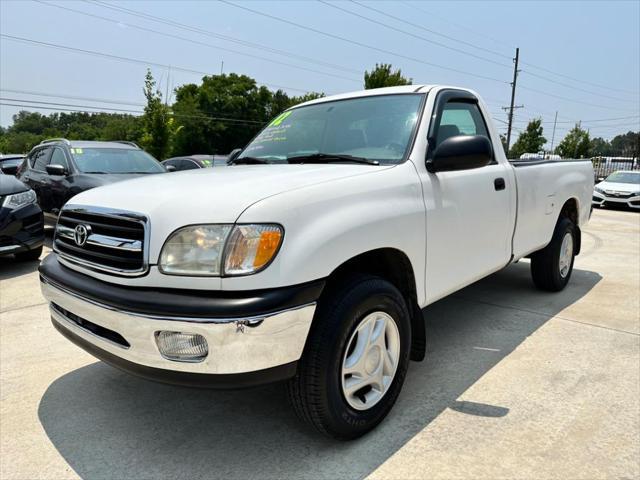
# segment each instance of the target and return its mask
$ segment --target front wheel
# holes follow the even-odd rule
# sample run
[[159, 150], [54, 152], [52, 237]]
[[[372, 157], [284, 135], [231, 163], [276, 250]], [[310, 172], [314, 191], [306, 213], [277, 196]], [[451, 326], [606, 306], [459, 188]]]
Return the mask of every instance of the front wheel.
[[567, 218], [561, 218], [556, 225], [551, 242], [543, 249], [534, 253], [531, 257], [531, 271], [533, 282], [539, 289], [543, 290], [556, 292], [562, 290], [567, 285], [572, 273], [575, 255], [576, 235], [576, 228], [573, 222]]
[[354, 439], [368, 432], [380, 423], [390, 411], [400, 392], [408, 368], [411, 339], [411, 329], [409, 311], [402, 295], [392, 284], [380, 278], [368, 276], [357, 276], [335, 288], [322, 299], [302, 358], [299, 363], [297, 375], [288, 384], [289, 397], [298, 416], [324, 434], [343, 440]]

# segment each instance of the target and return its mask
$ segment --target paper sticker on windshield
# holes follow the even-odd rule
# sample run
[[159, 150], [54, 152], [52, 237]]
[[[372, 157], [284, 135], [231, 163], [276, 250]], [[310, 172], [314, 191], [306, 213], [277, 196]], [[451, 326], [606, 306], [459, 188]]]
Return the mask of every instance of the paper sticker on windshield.
[[269, 127], [280, 126], [283, 121], [292, 114], [292, 111], [286, 111], [274, 119], [269, 126]]
[[71, 153], [74, 154], [83, 154], [83, 149], [81, 148], [71, 148]]

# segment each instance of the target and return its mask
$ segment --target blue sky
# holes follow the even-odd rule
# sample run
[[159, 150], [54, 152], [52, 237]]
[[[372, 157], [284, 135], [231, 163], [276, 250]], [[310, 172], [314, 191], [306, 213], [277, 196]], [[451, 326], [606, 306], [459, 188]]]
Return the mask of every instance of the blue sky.
[[[203, 73], [219, 73], [224, 61], [224, 71], [248, 74], [273, 89], [280, 87], [294, 95], [304, 91], [322, 91], [329, 94], [362, 89], [362, 72], [380, 62], [391, 63], [416, 83], [441, 83], [467, 86], [478, 91], [489, 104], [495, 119], [507, 120], [501, 106], [509, 104], [513, 49], [520, 47], [521, 64], [516, 103], [525, 107], [517, 110], [515, 128], [523, 128], [529, 118], [542, 116], [547, 139], [551, 140], [554, 114], [558, 110], [557, 142], [578, 119], [593, 135], [609, 138], [621, 132], [640, 129], [640, 2], [469, 2], [369, 1], [326, 3], [314, 1], [246, 1], [233, 4], [218, 2], [132, 1], [120, 2], [1, 0], [0, 5], [0, 34], [142, 61], [135, 63], [0, 38], [0, 103], [48, 102], [37, 105], [63, 109], [81, 109], [89, 106], [138, 111], [143, 102], [142, 85], [147, 63], [163, 89], [199, 81]], [[108, 7], [122, 7], [183, 24], [182, 29]], [[0, 125], [7, 126], [20, 107], [0, 105]], [[243, 7], [329, 34], [324, 35], [239, 8]], [[172, 66], [169, 76], [163, 64]], [[283, 57], [272, 49], [292, 55]], [[507, 126], [499, 121], [501, 132]]]

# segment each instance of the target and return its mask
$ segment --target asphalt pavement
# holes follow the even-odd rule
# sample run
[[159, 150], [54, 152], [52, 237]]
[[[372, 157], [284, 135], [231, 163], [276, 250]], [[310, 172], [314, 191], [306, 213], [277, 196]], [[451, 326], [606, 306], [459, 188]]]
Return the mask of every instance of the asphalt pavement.
[[400, 399], [389, 416], [376, 430], [355, 442], [339, 443], [320, 436], [295, 419], [281, 385], [238, 391], [206, 391], [157, 384], [132, 377], [99, 362], [54, 331], [38, 285], [37, 262], [20, 263], [0, 258], [0, 479], [214, 478], [393, 479], [401, 478], [576, 479], [640, 478], [640, 213], [597, 209], [583, 234], [582, 254], [577, 258], [571, 282], [563, 292], [552, 294], [536, 291], [530, 281], [528, 261], [522, 261], [424, 309], [429, 348], [425, 363], [412, 363]]

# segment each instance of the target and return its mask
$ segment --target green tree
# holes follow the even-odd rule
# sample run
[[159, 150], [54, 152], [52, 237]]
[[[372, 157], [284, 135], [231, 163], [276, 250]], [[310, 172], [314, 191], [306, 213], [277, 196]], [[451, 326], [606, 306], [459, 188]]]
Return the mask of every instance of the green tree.
[[574, 128], [570, 131], [566, 135], [555, 150], [555, 152], [565, 158], [585, 158], [591, 155], [590, 149], [591, 145], [589, 133], [581, 128], [579, 124], [576, 124]]
[[618, 135], [611, 140], [612, 155], [617, 156], [625, 156], [638, 158], [640, 155], [640, 132], [629, 131], [625, 134]]
[[171, 150], [173, 137], [177, 129], [169, 107], [162, 100], [162, 95], [160, 91], [156, 89], [156, 83], [150, 71], [151, 70], [147, 70], [143, 92], [147, 101], [144, 111], [143, 118], [143, 128], [141, 140], [142, 146], [152, 155], [161, 160], [169, 156]]
[[591, 156], [610, 156], [612, 152], [612, 148], [610, 143], [606, 140], [600, 137], [596, 137], [591, 140], [590, 148], [590, 152]]
[[408, 79], [402, 76], [400, 68], [394, 71], [396, 72], [392, 72], [392, 64], [376, 64], [375, 68], [370, 72], [365, 70], [364, 77], [364, 89], [371, 89], [394, 86], [409, 85], [412, 83], [412, 79]]
[[511, 148], [509, 155], [510, 158], [519, 158], [524, 153], [536, 153], [541, 151], [547, 140], [543, 135], [542, 119], [538, 118], [530, 121], [525, 130], [519, 134], [518, 138]]
[[29, 132], [8, 132], [0, 136], [0, 153], [26, 153], [34, 146], [40, 142], [43, 137]]
[[227, 153], [235, 148], [242, 147], [272, 118], [293, 105], [323, 96], [325, 94], [313, 92], [300, 96], [289, 97], [282, 89], [274, 92], [263, 86], [258, 86], [254, 79], [245, 75], [229, 74], [204, 76], [201, 85], [187, 84], [176, 89], [176, 101], [172, 106], [174, 115], [183, 127], [175, 137], [173, 155], [201, 153], [206, 154]]

